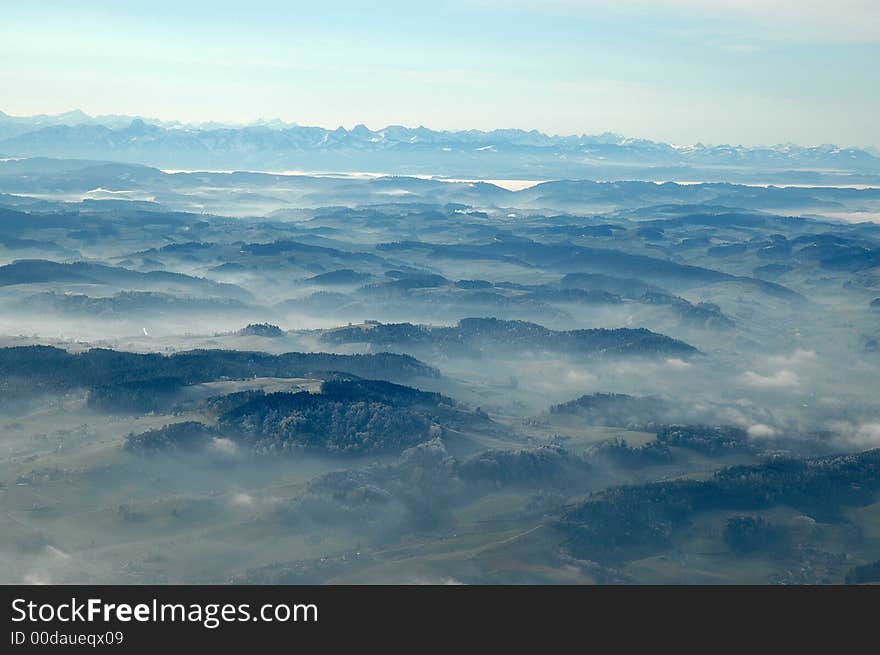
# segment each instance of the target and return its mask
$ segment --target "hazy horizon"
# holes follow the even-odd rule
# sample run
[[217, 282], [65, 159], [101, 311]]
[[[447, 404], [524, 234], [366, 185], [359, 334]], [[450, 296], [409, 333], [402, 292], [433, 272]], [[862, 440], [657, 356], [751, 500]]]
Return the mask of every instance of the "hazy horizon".
[[666, 0], [660, 3], [557, 0], [549, 3], [485, 0], [444, 2], [425, 10], [394, 2], [370, 9], [346, 1], [325, 3], [318, 9], [270, 1], [214, 3], [210, 12], [163, 1], [147, 3], [70, 2], [8, 7], [0, 48], [0, 82], [7, 91], [6, 110], [16, 115], [56, 114], [75, 106], [90, 114], [141, 115], [190, 123], [210, 121], [248, 123], [263, 117], [331, 128], [341, 125], [425, 125], [444, 130], [491, 129], [506, 126], [555, 134], [597, 134], [608, 132], [678, 144], [707, 143], [755, 144], [784, 143], [880, 146], [880, 129], [873, 117], [880, 94], [876, 80], [880, 35], [871, 20], [871, 3], [847, 0], [830, 9], [817, 2], [731, 2], [724, 0]]
[[509, 131], [538, 132], [546, 136], [558, 138], [615, 136], [628, 141], [648, 141], [667, 144], [681, 149], [701, 145], [709, 147], [777, 148], [786, 146], [809, 147], [833, 146], [877, 152], [880, 148], [868, 144], [836, 142], [803, 142], [785, 141], [753, 143], [729, 142], [715, 142], [704, 139], [675, 143], [647, 137], [638, 137], [612, 130], [599, 130], [587, 132], [556, 132], [542, 130], [534, 127], [501, 125], [485, 128], [465, 127], [448, 129], [417, 120], [407, 123], [377, 122], [369, 124], [363, 121], [356, 121], [343, 124], [315, 124], [283, 119], [276, 116], [260, 116], [244, 121], [222, 121], [209, 118], [193, 121], [183, 120], [174, 116], [161, 116], [141, 114], [111, 113], [93, 113], [85, 111], [79, 106], [57, 112], [39, 111], [32, 113], [14, 113], [0, 108], [0, 116], [22, 120], [39, 118], [58, 119], [79, 114], [93, 121], [112, 118], [129, 118], [167, 127], [194, 128], [219, 127], [236, 128], [283, 125], [289, 127], [318, 128], [328, 130], [344, 129], [350, 131], [362, 126], [374, 132], [393, 127], [403, 127], [407, 129], [427, 129], [432, 131], [460, 133], [475, 132], [487, 133]]

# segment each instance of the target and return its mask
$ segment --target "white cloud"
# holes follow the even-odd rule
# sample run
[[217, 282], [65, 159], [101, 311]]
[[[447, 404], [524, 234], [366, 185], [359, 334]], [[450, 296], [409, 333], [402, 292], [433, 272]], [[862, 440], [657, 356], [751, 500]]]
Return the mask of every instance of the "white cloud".
[[745, 384], [753, 387], [770, 389], [777, 388], [790, 388], [799, 386], [800, 380], [797, 374], [789, 370], [781, 370], [769, 375], [762, 375], [752, 371], [748, 371], [743, 374], [742, 378]]
[[250, 506], [254, 504], [254, 500], [253, 496], [247, 493], [243, 492], [239, 492], [232, 495], [231, 499], [231, 504], [238, 506]]
[[22, 578], [23, 584], [31, 586], [38, 585], [47, 585], [52, 584], [52, 577], [45, 571], [33, 571], [24, 574]]
[[815, 351], [798, 349], [790, 354], [784, 355], [771, 356], [766, 360], [769, 365], [773, 367], [795, 367], [814, 362], [817, 356]]
[[236, 443], [230, 439], [223, 437], [214, 437], [210, 443], [210, 447], [220, 454], [229, 455], [237, 454], [239, 449]]
[[750, 438], [757, 439], [772, 437], [776, 435], [776, 430], [773, 428], [765, 424], [754, 424], [747, 428], [747, 433]]
[[880, 422], [874, 422], [870, 423], [866, 423], [856, 426], [852, 426], [842, 435], [847, 444], [862, 449], [868, 449], [880, 447]]

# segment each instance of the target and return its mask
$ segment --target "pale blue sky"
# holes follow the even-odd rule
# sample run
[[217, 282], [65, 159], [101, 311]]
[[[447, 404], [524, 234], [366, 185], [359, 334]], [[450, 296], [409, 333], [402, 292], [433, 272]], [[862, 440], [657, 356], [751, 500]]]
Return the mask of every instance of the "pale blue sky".
[[266, 117], [328, 127], [361, 123], [376, 128], [395, 123], [446, 129], [517, 127], [564, 134], [614, 132], [678, 143], [833, 143], [879, 147], [880, 10], [874, 0], [562, 0], [475, 0], [373, 3], [332, 0], [302, 3], [267, 0], [196, 2], [157, 0], [34, 2], [0, 0], [0, 110], [13, 114], [56, 113], [78, 107], [91, 114], [122, 113], [188, 121], [248, 121]]

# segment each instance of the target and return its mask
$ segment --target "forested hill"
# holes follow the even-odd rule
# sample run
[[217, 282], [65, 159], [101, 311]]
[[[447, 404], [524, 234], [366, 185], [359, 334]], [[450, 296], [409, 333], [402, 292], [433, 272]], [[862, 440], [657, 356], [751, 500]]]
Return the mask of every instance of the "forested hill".
[[642, 356], [665, 355], [687, 356], [697, 354], [698, 350], [683, 341], [642, 328], [587, 329], [555, 331], [535, 323], [516, 320], [501, 320], [494, 318], [466, 318], [453, 327], [433, 327], [408, 324], [372, 324], [339, 328], [325, 332], [321, 337], [325, 342], [334, 344], [357, 343], [369, 343], [379, 345], [429, 345], [447, 348], [510, 348], [535, 349], [574, 354], [605, 355], [638, 355]]
[[407, 355], [384, 353], [364, 355], [342, 355], [323, 353], [290, 353], [275, 355], [265, 353], [223, 350], [194, 350], [169, 355], [132, 353], [97, 348], [76, 354], [50, 346], [27, 346], [0, 349], [0, 382], [7, 392], [42, 390], [55, 392], [77, 388], [89, 388], [92, 403], [105, 408], [149, 409], [164, 404], [183, 386], [224, 379], [240, 379], [258, 377], [311, 377], [326, 378], [339, 373], [355, 376], [404, 381], [421, 377], [436, 378], [440, 374], [437, 370]]

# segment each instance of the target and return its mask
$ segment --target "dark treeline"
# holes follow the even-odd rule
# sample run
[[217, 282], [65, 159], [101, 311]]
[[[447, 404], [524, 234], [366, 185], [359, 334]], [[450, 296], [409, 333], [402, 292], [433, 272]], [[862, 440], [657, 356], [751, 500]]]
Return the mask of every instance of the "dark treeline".
[[696, 513], [714, 510], [757, 510], [785, 505], [835, 520], [842, 507], [863, 505], [872, 502], [880, 485], [880, 449], [850, 455], [804, 460], [776, 458], [759, 465], [728, 467], [717, 472], [708, 480], [683, 479], [612, 488], [597, 494], [565, 514], [559, 524], [568, 537], [566, 548], [576, 556], [590, 559], [623, 560], [644, 556], [667, 547], [675, 531], [689, 522]]
[[50, 346], [28, 346], [0, 349], [0, 377], [13, 382], [8, 389], [52, 391], [56, 392], [79, 388], [90, 389], [90, 401], [95, 407], [109, 410], [148, 411], [162, 405], [183, 386], [217, 380], [262, 377], [328, 377], [334, 372], [363, 377], [405, 380], [417, 377], [438, 377], [436, 370], [407, 355], [384, 353], [365, 355], [342, 355], [323, 353], [290, 353], [275, 355], [265, 353], [221, 350], [194, 350], [170, 355], [133, 353], [102, 349], [92, 349], [78, 354]]
[[419, 344], [450, 348], [516, 348], [596, 355], [671, 355], [686, 356], [696, 354], [698, 349], [682, 341], [642, 328], [585, 329], [562, 331], [555, 331], [535, 323], [516, 320], [502, 320], [494, 318], [466, 318], [453, 327], [432, 327], [409, 324], [374, 324], [341, 328], [325, 332], [322, 337], [326, 342], [335, 344], [354, 343], [369, 343], [378, 345], [397, 344]]

